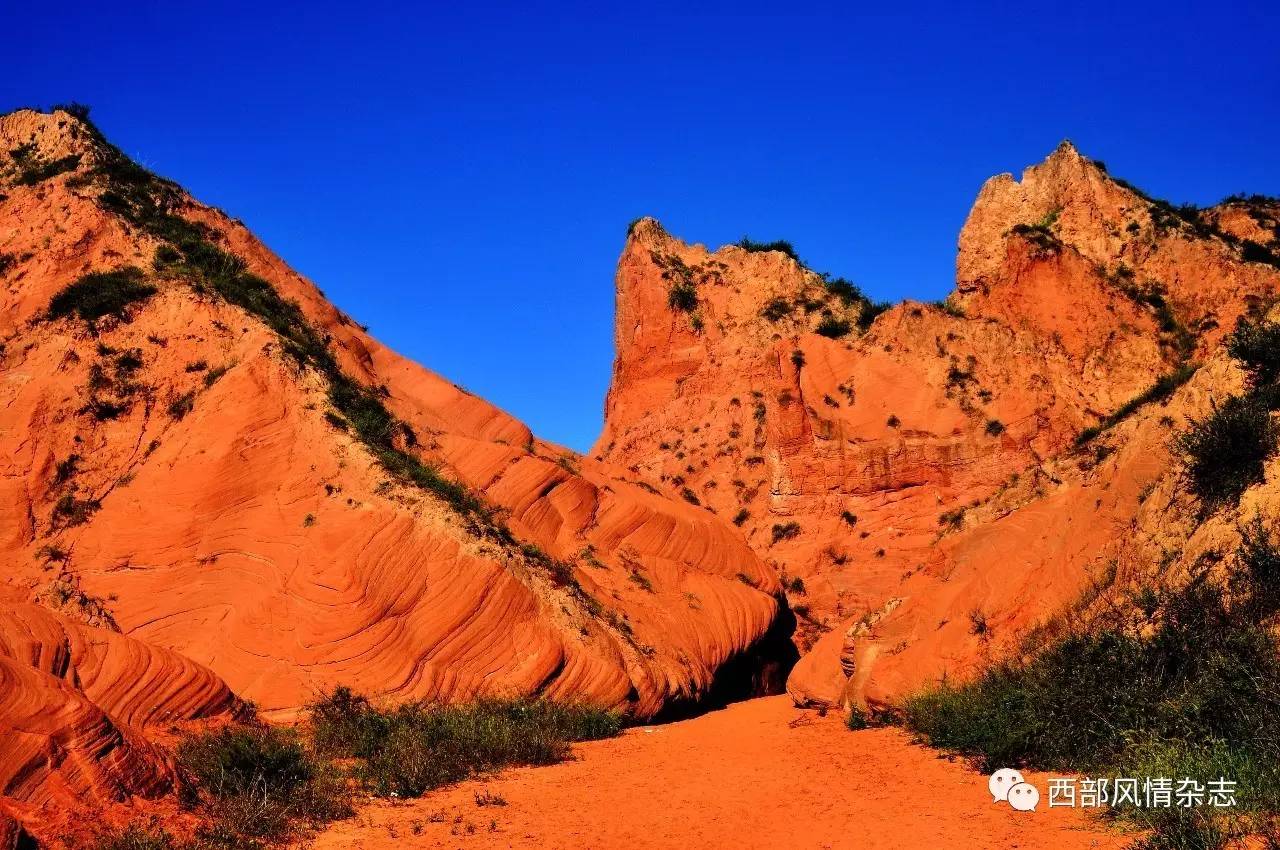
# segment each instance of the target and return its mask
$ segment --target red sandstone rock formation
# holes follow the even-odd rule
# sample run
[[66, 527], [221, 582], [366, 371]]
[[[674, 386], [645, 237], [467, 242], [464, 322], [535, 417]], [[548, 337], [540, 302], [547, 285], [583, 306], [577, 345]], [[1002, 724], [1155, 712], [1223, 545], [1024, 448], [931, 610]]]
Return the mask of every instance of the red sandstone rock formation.
[[[1268, 307], [1280, 277], [1273, 264], [1280, 207], [1245, 197], [1197, 214], [1148, 199], [1066, 145], [1022, 176], [989, 180], [961, 234], [956, 292], [941, 306], [907, 302], [881, 312], [845, 282], [823, 279], [783, 251], [686, 246], [649, 219], [632, 226], [618, 270], [617, 358], [603, 435], [590, 458], [541, 442], [514, 418], [381, 346], [233, 220], [130, 164], [79, 116], [22, 111], [0, 119], [0, 239], [0, 500], [0, 548], [8, 565], [0, 598], [0, 849], [47, 825], [51, 808], [167, 792], [174, 769], [155, 739], [162, 725], [229, 717], [250, 699], [270, 717], [286, 718], [321, 691], [342, 683], [386, 698], [461, 700], [484, 694], [534, 694], [589, 701], [647, 717], [683, 703], [758, 687], [794, 611], [801, 658], [787, 685], [799, 703], [888, 702], [942, 675], [963, 674], [1016, 647], [1029, 631], [1078, 601], [1121, 591], [1160, 569], [1184, 569], [1235, 541], [1231, 518], [1192, 523], [1169, 449], [1170, 433], [1242, 380], [1219, 344], [1239, 315]], [[50, 307], [86, 274], [138, 269], [94, 285], [135, 287], [134, 301], [88, 317]], [[1178, 375], [1173, 394], [1114, 422], [1107, 417], [1165, 376]], [[1242, 512], [1280, 503], [1267, 483], [1246, 494]]]
[[217, 675], [177, 654], [104, 629], [71, 622], [36, 605], [8, 604], [0, 607], [0, 774], [0, 812], [34, 823], [59, 822], [68, 811], [87, 805], [103, 805], [135, 795], [150, 797], [171, 791], [175, 777], [170, 757], [148, 740], [148, 733], [184, 721], [232, 717], [241, 706]]
[[[0, 593], [0, 741], [0, 792], [21, 808], [68, 794], [90, 800], [164, 789], [171, 768], [142, 732], [156, 722], [226, 713], [235, 694], [282, 718], [338, 683], [387, 698], [461, 700], [481, 695], [538, 694], [619, 708], [641, 717], [710, 694], [722, 665], [756, 648], [778, 616], [778, 580], [728, 522], [632, 481], [623, 470], [540, 441], [512, 417], [378, 344], [236, 222], [131, 165], [86, 122], [65, 112], [20, 111], [0, 119], [0, 176], [0, 503], [0, 550], [9, 566]], [[100, 318], [52, 317], [50, 304], [84, 275], [129, 268], [152, 294]], [[218, 288], [219, 268], [193, 260], [175, 247], [192, 234], [252, 293], [242, 304]], [[339, 412], [333, 394], [340, 381], [356, 402]], [[377, 425], [388, 432], [376, 446], [364, 435]], [[273, 327], [271, 308], [290, 320]]]
[[1246, 201], [1197, 214], [1149, 199], [1064, 143], [1044, 164], [987, 181], [961, 234], [956, 291], [943, 305], [903, 303], [880, 315], [857, 294], [812, 272], [783, 251], [686, 246], [649, 219], [634, 225], [619, 263], [615, 369], [596, 455], [738, 524], [750, 545], [781, 574], [800, 623], [796, 642], [809, 653], [792, 673], [789, 688], [800, 703], [892, 700], [941, 675], [967, 672], [1079, 596], [1089, 585], [1107, 548], [1121, 539], [1139, 507], [1138, 491], [1169, 467], [1166, 426], [1099, 466], [1075, 448], [1075, 438], [1169, 373], [1213, 356], [1239, 315], [1265, 301], [1280, 283], [1276, 267], [1251, 261], [1242, 239], [1272, 234], [1274, 209]]

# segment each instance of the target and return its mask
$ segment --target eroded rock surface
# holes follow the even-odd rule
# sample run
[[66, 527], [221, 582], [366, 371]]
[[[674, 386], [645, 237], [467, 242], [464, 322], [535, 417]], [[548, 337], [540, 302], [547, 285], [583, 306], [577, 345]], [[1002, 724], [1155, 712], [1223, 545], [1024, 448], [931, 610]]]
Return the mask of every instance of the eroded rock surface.
[[[540, 441], [513, 417], [380, 345], [235, 221], [132, 165], [88, 124], [67, 112], [16, 112], [1, 119], [0, 192], [0, 503], [0, 551], [9, 567], [0, 590], [0, 622], [26, 636], [0, 657], [0, 728], [17, 736], [0, 761], [3, 794], [36, 805], [61, 793], [88, 799], [164, 790], [171, 768], [142, 732], [157, 723], [219, 714], [238, 699], [253, 701], [266, 717], [287, 718], [322, 692], [342, 683], [384, 699], [466, 700], [482, 695], [536, 695], [586, 701], [648, 718], [668, 706], [695, 703], [722, 686], [725, 662], [754, 656], [779, 615], [779, 579], [726, 521], [637, 483], [623, 470]], [[56, 299], [88, 274], [122, 272], [131, 283], [94, 278], [95, 293], [120, 284], [151, 289], [118, 309], [50, 311]], [[336, 387], [348, 393], [348, 407], [337, 410]]]
[[[1202, 362], [1221, 363], [1221, 340], [1241, 315], [1269, 305], [1280, 279], [1274, 263], [1253, 261], [1246, 239], [1274, 238], [1274, 208], [1248, 198], [1205, 211], [1182, 210], [1148, 198], [1066, 144], [1021, 177], [998, 176], [984, 186], [960, 236], [956, 291], [941, 305], [906, 302], [881, 313], [845, 283], [813, 273], [784, 251], [686, 245], [648, 219], [633, 226], [618, 267], [617, 356], [597, 456], [736, 523], [751, 546], [780, 573], [799, 622], [797, 644], [805, 652], [788, 685], [797, 701], [808, 704], [891, 701], [938, 677], [972, 671], [1086, 592], [1138, 512], [1144, 488], [1172, 467], [1166, 444], [1188, 397], [1200, 398], [1210, 385], [1198, 376], [1153, 417], [1157, 427], [1125, 442], [1131, 426], [1112, 428], [1108, 417], [1164, 377], [1179, 384]], [[1076, 439], [1090, 427], [1109, 432], [1097, 441]]]

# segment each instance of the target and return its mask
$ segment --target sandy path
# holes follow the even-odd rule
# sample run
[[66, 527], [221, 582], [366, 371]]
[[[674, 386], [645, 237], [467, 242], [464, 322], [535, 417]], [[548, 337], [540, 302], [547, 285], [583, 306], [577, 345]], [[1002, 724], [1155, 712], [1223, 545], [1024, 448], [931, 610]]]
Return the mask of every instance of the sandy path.
[[[751, 701], [681, 723], [630, 730], [618, 739], [579, 745], [576, 761], [550, 767], [509, 770], [487, 780], [468, 782], [412, 802], [370, 804], [356, 818], [334, 825], [314, 840], [317, 850], [339, 848], [622, 848], [633, 850], [716, 848], [855, 848], [859, 850], [963, 848], [1119, 848], [1129, 842], [1081, 812], [1059, 808], [1022, 813], [991, 803], [985, 777], [910, 742], [902, 732], [886, 728], [850, 733], [834, 714], [826, 718], [794, 709], [786, 696]], [[477, 795], [486, 792], [504, 798], [506, 805], [478, 805]], [[1044, 776], [1028, 777], [1044, 791]]]

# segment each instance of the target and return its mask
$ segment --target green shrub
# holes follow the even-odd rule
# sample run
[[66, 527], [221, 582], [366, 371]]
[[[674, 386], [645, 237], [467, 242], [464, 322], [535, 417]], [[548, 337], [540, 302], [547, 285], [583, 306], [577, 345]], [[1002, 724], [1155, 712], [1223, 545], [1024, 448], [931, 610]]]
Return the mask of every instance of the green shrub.
[[188, 736], [180, 742], [175, 756], [188, 784], [186, 794], [188, 801], [199, 805], [206, 818], [200, 837], [216, 846], [253, 847], [287, 838], [297, 822], [319, 824], [351, 815], [350, 788], [333, 765], [309, 751], [294, 730], [274, 727], [241, 725]]
[[1271, 542], [1260, 517], [1256, 515], [1240, 529], [1241, 540], [1236, 553], [1236, 568], [1230, 579], [1229, 584], [1237, 614], [1249, 622], [1266, 622], [1280, 614], [1280, 552]]
[[59, 527], [66, 528], [78, 526], [87, 522], [101, 507], [100, 501], [93, 499], [79, 499], [70, 494], [66, 494], [61, 497], [55, 505], [53, 515], [54, 524]]
[[762, 316], [771, 321], [775, 322], [789, 314], [793, 308], [790, 302], [786, 299], [779, 297], [775, 297], [768, 302], [762, 311]]
[[181, 420], [194, 409], [195, 391], [188, 391], [174, 399], [168, 406], [168, 413], [170, 417], [176, 420]]
[[805, 356], [802, 350], [797, 349], [792, 352], [790, 357], [791, 361], [796, 368], [798, 370], [803, 368], [806, 362]]
[[1280, 376], [1280, 324], [1265, 321], [1249, 322], [1241, 319], [1227, 341], [1227, 352], [1240, 363], [1249, 374], [1251, 386], [1257, 387], [1274, 384]]
[[537, 700], [482, 700], [466, 707], [411, 703], [392, 709], [377, 709], [365, 698], [340, 687], [312, 706], [310, 716], [317, 746], [332, 755], [358, 760], [357, 774], [375, 794], [413, 797], [480, 772], [508, 766], [553, 764], [570, 756], [569, 742], [613, 737], [622, 726], [618, 715], [590, 707]]
[[733, 523], [738, 526], [742, 526], [751, 515], [747, 509], [743, 508], [736, 513], [733, 518]]
[[652, 582], [645, 574], [636, 569], [632, 569], [628, 575], [628, 579], [638, 586], [641, 589], [649, 593], [655, 592]]
[[775, 251], [783, 253], [798, 263], [803, 264], [794, 247], [791, 243], [785, 240], [777, 240], [769, 242], [759, 242], [744, 236], [736, 245], [741, 248], [750, 252], [770, 252]]
[[1108, 416], [1099, 424], [1082, 430], [1075, 440], [1076, 447], [1082, 446], [1127, 418], [1141, 408], [1153, 402], [1163, 402], [1194, 375], [1199, 368], [1198, 364], [1186, 363], [1171, 372], [1161, 376], [1147, 389], [1124, 404]]
[[906, 705], [907, 722], [936, 745], [981, 757], [986, 767], [1026, 764], [1049, 769], [1099, 769], [1116, 763], [1138, 735], [1178, 741], [1189, 737], [1206, 744], [1216, 740], [1239, 740], [1255, 732], [1253, 713], [1264, 706], [1275, 711], [1280, 675], [1273, 648], [1262, 631], [1234, 626], [1211, 592], [1192, 591], [1179, 599], [1184, 608], [1171, 616], [1152, 638], [1140, 638], [1114, 631], [1070, 637], [1051, 646], [1026, 665], [1010, 662], [993, 669], [971, 684], [945, 687], [911, 698]]
[[1184, 358], [1193, 353], [1196, 345], [1196, 336], [1178, 318], [1167, 298], [1166, 288], [1161, 282], [1152, 281], [1139, 285], [1133, 282], [1133, 272], [1121, 262], [1111, 279], [1116, 284], [1124, 294], [1136, 303], [1151, 308], [1162, 335], [1160, 343], [1172, 346], [1177, 353]]
[[673, 283], [668, 292], [668, 305], [675, 310], [691, 313], [697, 309], [698, 299], [696, 286], [690, 281], [678, 281]]
[[1243, 261], [1265, 264], [1273, 267], [1280, 268], [1280, 257], [1271, 250], [1255, 241], [1246, 239], [1241, 242], [1241, 257]]
[[990, 419], [986, 421], [985, 429], [985, 433], [990, 436], [998, 436], [1004, 433], [1006, 428], [1000, 420], [996, 419]]
[[140, 349], [134, 348], [119, 355], [115, 363], [115, 370], [117, 378], [127, 380], [144, 365], [141, 355]]
[[109, 830], [99, 833], [91, 846], [93, 850], [178, 850], [179, 846], [171, 834], [159, 826], [152, 824], [131, 823], [118, 830]]
[[1248, 487], [1262, 480], [1265, 461], [1275, 453], [1278, 433], [1267, 406], [1255, 394], [1246, 396], [1232, 396], [1202, 419], [1192, 422], [1187, 430], [1176, 439], [1176, 446], [1184, 459], [1191, 490], [1207, 510], [1211, 511], [1225, 504], [1236, 501]]
[[202, 383], [206, 389], [210, 388], [228, 372], [230, 367], [225, 365], [212, 368], [205, 373]]
[[34, 143], [26, 143], [8, 151], [18, 170], [16, 183], [20, 185], [32, 186], [57, 175], [77, 169], [81, 161], [81, 154], [71, 154], [52, 161], [44, 159], [39, 153]]
[[1270, 196], [1263, 194], [1255, 193], [1247, 195], [1243, 193], [1233, 193], [1223, 199], [1220, 203], [1221, 205], [1236, 204], [1259, 205], [1275, 205], [1280, 206], [1280, 197]]
[[54, 296], [48, 309], [48, 317], [55, 320], [75, 314], [82, 320], [91, 322], [109, 315], [124, 319], [128, 305], [146, 300], [157, 292], [156, 288], [145, 282], [144, 272], [136, 267], [125, 267], [109, 272], [96, 272], [84, 276], [66, 287]]
[[861, 311], [857, 319], [857, 325], [862, 332], [866, 332], [874, 322], [877, 317], [890, 309], [892, 305], [886, 302], [865, 302]]
[[777, 543], [783, 540], [793, 539], [800, 534], [801, 528], [797, 521], [789, 521], [785, 523], [773, 524], [771, 532], [771, 543]]
[[1275, 638], [1265, 624], [1280, 608], [1276, 582], [1280, 555], [1257, 521], [1243, 530], [1228, 593], [1201, 574], [1154, 606], [1154, 624], [1119, 623], [1091, 634], [1072, 635], [1049, 644], [1028, 661], [1005, 661], [967, 684], [945, 684], [907, 699], [903, 715], [907, 725], [934, 745], [974, 757], [983, 769], [1011, 766], [1106, 775], [1229, 778], [1239, 781], [1237, 798], [1247, 820], [1242, 826], [1203, 809], [1197, 813], [1126, 809], [1118, 813], [1153, 831], [1145, 847], [1180, 847], [1187, 838], [1224, 836], [1250, 830], [1249, 813], [1280, 813], [1280, 661]]
[[851, 331], [851, 326], [848, 321], [834, 316], [825, 316], [816, 328], [816, 333], [829, 338], [836, 339], [846, 336]]
[[1040, 251], [1048, 253], [1054, 253], [1061, 249], [1062, 243], [1052, 231], [1052, 222], [1047, 223], [1043, 220], [1035, 224], [1019, 224], [1012, 227], [1010, 232], [1021, 237]]
[[981, 636], [989, 634], [990, 628], [985, 612], [980, 608], [976, 607], [969, 612], [968, 616], [970, 623], [970, 634]]
[[118, 418], [130, 409], [130, 405], [126, 402], [115, 402], [93, 397], [82, 410], [92, 416], [96, 421], [110, 421]]
[[846, 725], [849, 730], [853, 731], [857, 731], [869, 728], [871, 724], [868, 713], [863, 709], [856, 706], [851, 706], [846, 721]]
[[342, 414], [341, 418], [371, 450], [375, 456], [388, 471], [436, 494], [462, 515], [489, 520], [492, 512], [481, 499], [460, 483], [448, 479], [413, 455], [396, 447], [395, 438], [400, 431], [399, 424], [374, 391], [359, 384], [339, 372], [332, 372], [330, 376], [329, 401]]
[[57, 462], [55, 469], [54, 484], [59, 485], [63, 484], [70, 480], [78, 470], [78, 465], [81, 459], [80, 454], [73, 453], [61, 461]]
[[179, 745], [177, 755], [179, 763], [201, 789], [216, 797], [224, 797], [260, 791], [274, 795], [289, 794], [313, 779], [318, 772], [316, 764], [296, 734], [289, 730], [266, 726], [243, 726], [227, 728], [186, 738]]
[[870, 301], [857, 285], [844, 278], [835, 278], [833, 279], [824, 279], [824, 286], [829, 293], [836, 296], [846, 307]]

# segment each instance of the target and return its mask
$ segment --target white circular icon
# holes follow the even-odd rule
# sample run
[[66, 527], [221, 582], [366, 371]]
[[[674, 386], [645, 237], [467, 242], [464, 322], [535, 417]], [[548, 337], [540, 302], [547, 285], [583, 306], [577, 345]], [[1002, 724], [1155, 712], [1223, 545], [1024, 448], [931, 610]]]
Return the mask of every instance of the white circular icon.
[[1034, 811], [1040, 799], [1039, 790], [1034, 786], [1025, 782], [1020, 782], [1008, 790], [1008, 802], [1013, 809], [1020, 811]]
[[993, 802], [999, 802], [1008, 800], [1008, 791], [1014, 786], [1025, 781], [1020, 771], [1008, 768], [1003, 768], [994, 772], [989, 779], [988, 787], [993, 797]]

